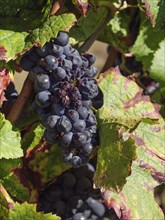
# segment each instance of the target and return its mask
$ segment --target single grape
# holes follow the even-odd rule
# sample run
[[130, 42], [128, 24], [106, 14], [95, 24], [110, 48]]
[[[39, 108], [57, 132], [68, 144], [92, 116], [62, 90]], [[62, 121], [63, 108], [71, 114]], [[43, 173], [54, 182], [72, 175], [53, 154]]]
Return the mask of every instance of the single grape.
[[84, 177], [83, 177], [79, 179], [78, 179], [76, 183], [76, 191], [79, 192], [83, 192], [81, 191], [86, 192], [87, 192], [92, 188], [92, 184], [90, 180], [88, 178]]
[[87, 220], [87, 218], [85, 217], [83, 213], [77, 213], [73, 216], [73, 220]]
[[64, 68], [66, 71], [70, 71], [72, 68], [72, 62], [70, 60], [66, 59], [65, 58], [62, 62], [63, 69]]
[[40, 58], [41, 57], [37, 54], [35, 46], [34, 48], [33, 46], [30, 50], [28, 55], [30, 60], [32, 60], [34, 62], [38, 62]]
[[57, 58], [51, 55], [46, 56], [45, 58], [41, 59], [40, 64], [40, 65], [48, 71], [53, 71], [56, 67], [57, 69], [58, 64], [58, 60], [56, 59]]
[[64, 173], [61, 178], [61, 183], [64, 189], [69, 189], [67, 188], [72, 189], [73, 189], [76, 183], [76, 179], [74, 175], [71, 173]]
[[58, 103], [53, 103], [52, 106], [52, 113], [57, 115], [60, 116], [64, 115], [65, 111], [65, 107], [62, 105]]
[[73, 157], [73, 153], [71, 152], [65, 152], [63, 156], [63, 160], [65, 164], [70, 164]]
[[93, 149], [93, 145], [89, 143], [87, 143], [82, 146], [82, 151], [85, 155], [89, 155], [92, 151]]
[[89, 64], [88, 60], [84, 57], [82, 55], [82, 68], [85, 69], [89, 66]]
[[86, 119], [88, 115], [88, 111], [87, 108], [83, 107], [79, 107], [81, 108], [78, 108], [78, 112], [80, 117], [80, 119]]
[[47, 90], [43, 91], [41, 91], [36, 94], [35, 101], [39, 107], [44, 107], [42, 108], [47, 107], [50, 105], [51, 105], [50, 96], [51, 98], [51, 93]]
[[87, 137], [84, 133], [80, 132], [76, 133], [73, 135], [73, 142], [74, 142], [76, 146], [80, 146], [86, 143], [87, 139]]
[[56, 115], [50, 115], [50, 117], [49, 115], [45, 121], [45, 127], [49, 130], [56, 130], [56, 126], [57, 122], [60, 117]]
[[87, 76], [91, 78], [95, 77], [97, 73], [97, 68], [92, 66], [91, 66], [87, 68], [84, 74], [86, 76]]
[[69, 119], [64, 115], [62, 116], [61, 116], [59, 120], [57, 122], [57, 128], [59, 132], [67, 133], [70, 132], [70, 131], [72, 127], [72, 125]]
[[63, 80], [66, 76], [66, 72], [62, 67], [58, 67], [53, 70], [53, 74], [54, 78], [58, 81]]
[[75, 55], [71, 55], [67, 57], [69, 58], [68, 59], [72, 61], [72, 64], [78, 67], [80, 67], [82, 64], [82, 60], [80, 56]]
[[32, 68], [29, 72], [29, 76], [32, 81], [36, 81], [35, 80], [37, 77], [37, 75], [46, 74], [45, 70], [42, 68], [38, 66], [36, 66]]
[[94, 199], [90, 197], [86, 200], [86, 201], [89, 206], [93, 211], [94, 213], [100, 217], [102, 217], [103, 216], [105, 212], [105, 208], [103, 204], [101, 202]]
[[64, 46], [63, 49], [63, 54], [67, 55], [67, 56], [71, 54], [72, 48], [73, 47], [69, 44], [68, 44]]
[[62, 201], [57, 201], [57, 202], [53, 204], [53, 209], [55, 213], [57, 216], [61, 216], [65, 215], [66, 207], [66, 206], [65, 202], [61, 200]]
[[79, 115], [77, 111], [73, 109], [69, 109], [67, 113], [67, 117], [73, 122], [75, 122], [79, 119]]
[[35, 62], [34, 62], [31, 60], [30, 59], [27, 55], [26, 55], [22, 56], [22, 57], [20, 61], [20, 65], [23, 70], [28, 71], [29, 71], [36, 65]]
[[68, 147], [69, 146], [72, 140], [73, 134], [74, 133], [70, 132], [65, 134], [61, 137], [61, 142], [59, 143], [63, 145], [61, 146]]
[[49, 52], [51, 45], [49, 42], [47, 43], [42, 47], [37, 47], [36, 50], [37, 54], [42, 57], [47, 57], [45, 56], [49, 55]]
[[95, 125], [97, 121], [96, 118], [96, 117], [93, 112], [89, 114], [88, 115], [88, 116], [86, 120], [86, 123], [88, 126]]
[[92, 101], [90, 100], [82, 100], [82, 106], [87, 108], [88, 110], [91, 109], [92, 105]]
[[64, 46], [68, 44], [69, 42], [69, 37], [67, 33], [65, 32], [60, 31], [57, 36], [54, 40], [55, 43], [61, 46]]
[[83, 132], [85, 129], [86, 128], [86, 124], [84, 120], [79, 119], [78, 121], [77, 119], [77, 121], [73, 123], [73, 127], [75, 131], [79, 132]]
[[87, 78], [89, 77], [84, 77], [82, 81], [80, 82], [79, 89], [83, 97], [87, 99], [91, 99], [97, 96], [98, 94], [98, 88], [96, 84], [96, 81], [93, 79]]
[[64, 48], [58, 45], [54, 44], [53, 43], [52, 54], [58, 56], [56, 57], [60, 57], [63, 53], [64, 50], [62, 49]]
[[96, 59], [96, 57], [92, 54], [83, 54], [83, 58], [84, 57], [88, 60], [89, 64], [89, 65], [93, 65], [95, 63]]
[[44, 137], [47, 143], [52, 144], [56, 143], [57, 141], [58, 133], [55, 131], [53, 132], [46, 129], [44, 133]]
[[36, 78], [35, 83], [35, 90], [37, 91], [48, 90], [50, 87], [50, 81], [49, 76], [45, 74], [40, 74], [42, 75], [38, 75]]
[[80, 166], [81, 166], [82, 162], [81, 158], [78, 156], [73, 156], [71, 160], [71, 162], [72, 166], [76, 168]]

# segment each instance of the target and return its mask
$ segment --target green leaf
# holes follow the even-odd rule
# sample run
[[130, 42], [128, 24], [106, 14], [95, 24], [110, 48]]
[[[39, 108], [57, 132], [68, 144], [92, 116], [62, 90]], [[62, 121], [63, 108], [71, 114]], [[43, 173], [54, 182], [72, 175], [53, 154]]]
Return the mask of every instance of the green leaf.
[[10, 158], [18, 158], [23, 156], [23, 152], [21, 148], [20, 141], [20, 135], [18, 131], [14, 131], [11, 124], [8, 120], [6, 120], [3, 114], [0, 114], [0, 150], [0, 159], [3, 158], [9, 159]]
[[3, 220], [8, 220], [9, 212], [9, 210], [7, 202], [4, 196], [1, 192], [0, 190], [0, 219]]
[[29, 162], [29, 166], [30, 170], [34, 172], [39, 175], [41, 179], [39, 180], [38, 178], [38, 181], [42, 181], [40, 182], [38, 182], [38, 186], [35, 187], [40, 187], [52, 180], [57, 176], [58, 176], [63, 172], [69, 168], [69, 167], [64, 164], [63, 161], [63, 151], [58, 145], [54, 144], [55, 145], [50, 146], [50, 148], [41, 148], [41, 150], [39, 151], [37, 150], [33, 152], [34, 156], [32, 158]]
[[0, 159], [0, 182], [6, 189], [10, 194], [11, 195], [21, 201], [28, 201], [30, 197], [30, 189], [29, 180], [24, 180], [20, 172], [22, 168], [22, 160], [20, 159]]
[[163, 119], [159, 119], [156, 123], [148, 119], [146, 119], [141, 122], [133, 132], [132, 135], [134, 137], [137, 148], [137, 160], [139, 164], [140, 167], [150, 173], [155, 180], [159, 183], [161, 183], [165, 182], [164, 163], [165, 158], [164, 151], [165, 135], [164, 137], [165, 131], [165, 123]]
[[35, 43], [38, 43], [42, 45], [42, 46], [47, 42], [51, 39], [50, 38], [56, 37], [60, 29], [61, 30], [65, 30], [65, 31], [69, 30], [76, 20], [75, 15], [73, 14], [61, 14], [63, 15], [48, 17], [41, 27], [38, 28], [34, 30], [30, 33], [26, 39], [26, 46], [24, 47], [28, 47]]
[[105, 8], [99, 8], [95, 10], [87, 13], [86, 16], [87, 17], [81, 16], [80, 18], [76, 24], [71, 28], [69, 33], [70, 37], [74, 38], [76, 42], [80, 42], [85, 41], [88, 37], [94, 33], [98, 26], [100, 26], [106, 17], [108, 13], [108, 10]]
[[57, 215], [52, 215], [52, 213], [46, 214], [44, 214], [40, 212], [36, 212], [36, 205], [33, 204], [23, 203], [22, 204], [16, 203], [13, 210], [10, 211], [9, 216], [9, 220], [40, 220], [60, 220], [60, 217], [56, 216]]
[[124, 133], [133, 131], [143, 119], [147, 118], [156, 119], [161, 118], [155, 107], [147, 96], [142, 96], [142, 91], [135, 82], [122, 76], [117, 68], [103, 74], [102, 74], [99, 80], [99, 86], [103, 94], [103, 107], [99, 109], [97, 114], [99, 127], [100, 145], [98, 152], [98, 156], [97, 169], [94, 178], [95, 184], [100, 187], [113, 190], [119, 192], [122, 188], [126, 182], [126, 178], [130, 175], [131, 171], [131, 166], [132, 160], [136, 159], [136, 153], [135, 144], [131, 136], [127, 139]]
[[155, 201], [153, 193], [154, 187], [157, 186], [157, 182], [151, 177], [149, 173], [139, 167], [139, 165], [136, 161], [134, 162], [133, 162], [131, 175], [127, 178], [127, 182], [124, 187], [122, 191], [118, 194], [111, 191], [106, 191], [103, 193], [104, 201], [109, 208], [113, 208], [120, 219], [122, 217], [123, 220], [142, 219], [164, 220], [163, 212]]
[[59, 30], [68, 31], [75, 21], [76, 19], [74, 14], [63, 14], [58, 16], [54, 16], [50, 17], [46, 16], [47, 11], [43, 14], [37, 10], [35, 14], [33, 11], [27, 11], [20, 13], [20, 18], [14, 18], [8, 17], [1, 21], [0, 22], [2, 28], [0, 31], [0, 45], [1, 51], [0, 60], [4, 60], [8, 61], [17, 57], [21, 53], [31, 47], [35, 43], [43, 45], [53, 37], [57, 37], [56, 36]]
[[[164, 0], [144, 0], [146, 10], [146, 14], [150, 20], [151, 23], [154, 28], [156, 24], [156, 26], [159, 25], [160, 25], [160, 21], [161, 23], [162, 24], [165, 20], [165, 15], [163, 12], [162, 14], [162, 9], [165, 9], [165, 4]], [[158, 21], [158, 25], [157, 23]], [[161, 18], [161, 21], [160, 20]]]
[[38, 148], [41, 144], [42, 139], [44, 131], [45, 130], [43, 126], [37, 123], [35, 124], [33, 124], [33, 125], [28, 133], [26, 133], [24, 137], [23, 137], [21, 141], [21, 145], [24, 151], [24, 152], [29, 151], [35, 148]]
[[128, 51], [127, 39], [129, 31], [129, 26], [131, 18], [130, 17], [125, 11], [119, 11], [119, 12], [115, 14], [115, 15], [109, 22], [106, 27], [101, 33], [99, 36], [99, 40], [119, 48], [123, 50], [124, 51]]
[[165, 57], [163, 53], [164, 49], [165, 33], [165, 29], [161, 30], [153, 29], [150, 23], [142, 17], [143, 21], [140, 28], [140, 32], [131, 50], [131, 51], [135, 56], [137, 60], [141, 61], [144, 66], [144, 67], [147, 71], [150, 67], [151, 69], [151, 73], [153, 77], [159, 81], [164, 81], [164, 59]]
[[152, 59], [152, 64], [150, 68], [150, 76], [154, 79], [158, 81], [164, 82], [165, 84], [165, 38], [164, 40], [160, 42], [159, 47], [154, 54], [153, 61]]

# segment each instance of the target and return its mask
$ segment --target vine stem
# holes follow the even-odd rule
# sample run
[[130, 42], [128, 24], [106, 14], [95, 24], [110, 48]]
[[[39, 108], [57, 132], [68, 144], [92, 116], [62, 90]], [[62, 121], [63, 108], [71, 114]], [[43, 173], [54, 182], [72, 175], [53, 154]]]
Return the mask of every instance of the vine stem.
[[80, 53], [84, 53], [89, 50], [89, 49], [97, 38], [98, 38], [100, 34], [106, 26], [110, 19], [112, 18], [116, 11], [115, 7], [111, 8], [111, 9], [108, 14], [104, 21], [102, 23], [90, 37], [80, 46], [78, 50], [79, 50]]
[[112, 67], [113, 63], [114, 63], [118, 52], [116, 48], [114, 47], [112, 47], [108, 55], [107, 60], [106, 60], [101, 72], [102, 72], [102, 73], [106, 71], [111, 67]]
[[33, 82], [29, 79], [28, 75], [27, 78], [26, 78], [22, 88], [21, 92], [16, 101], [12, 107], [7, 117], [7, 118], [11, 123], [15, 124], [21, 115], [22, 112], [25, 105], [33, 93]]

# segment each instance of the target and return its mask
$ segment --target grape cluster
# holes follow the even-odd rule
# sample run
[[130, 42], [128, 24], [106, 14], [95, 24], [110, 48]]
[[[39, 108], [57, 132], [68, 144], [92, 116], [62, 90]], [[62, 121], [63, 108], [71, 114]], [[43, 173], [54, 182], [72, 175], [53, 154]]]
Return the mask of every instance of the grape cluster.
[[114, 215], [113, 211], [108, 209], [104, 204], [101, 198], [101, 194], [99, 189], [94, 189], [92, 180], [95, 170], [94, 166], [90, 162], [86, 166], [82, 166], [78, 168], [73, 168], [65, 172], [60, 176], [59, 176], [57, 180], [47, 188], [41, 192], [39, 196], [38, 211], [42, 211], [45, 213], [53, 212], [51, 213], [56, 214], [62, 218], [62, 220], [103, 220], [104, 218], [108, 220], [111, 219], [120, 220]]
[[96, 118], [94, 113], [91, 109], [92, 105], [92, 99], [98, 95], [98, 88], [94, 77], [97, 73], [97, 69], [93, 65], [95, 61], [94, 55], [90, 54], [80, 54], [77, 49], [73, 48], [69, 43], [69, 38], [67, 33], [63, 32], [59, 32], [56, 38], [53, 38], [42, 47], [34, 47], [29, 51], [25, 53], [20, 61], [20, 65], [24, 70], [29, 71], [29, 77], [34, 83], [34, 89], [36, 93], [35, 99], [33, 106], [40, 116], [41, 122], [46, 129], [44, 135], [45, 140], [50, 144], [59, 143], [64, 150], [64, 162], [73, 166], [74, 167], [78, 167], [87, 163], [90, 155], [97, 143], [96, 138], [97, 129], [96, 122]]

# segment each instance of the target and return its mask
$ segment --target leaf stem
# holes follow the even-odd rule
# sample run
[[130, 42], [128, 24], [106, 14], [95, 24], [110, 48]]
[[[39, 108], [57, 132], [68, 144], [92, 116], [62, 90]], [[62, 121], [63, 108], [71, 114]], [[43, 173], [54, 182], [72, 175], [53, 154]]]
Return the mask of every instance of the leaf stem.
[[20, 117], [25, 105], [30, 98], [33, 93], [33, 82], [29, 79], [28, 75], [25, 81], [22, 89], [21, 92], [16, 101], [12, 107], [9, 114], [8, 113], [7, 119], [11, 121], [11, 123], [15, 124], [19, 118]]

